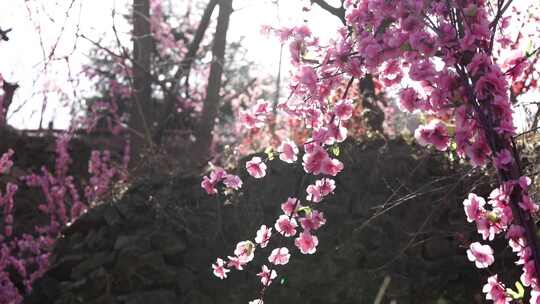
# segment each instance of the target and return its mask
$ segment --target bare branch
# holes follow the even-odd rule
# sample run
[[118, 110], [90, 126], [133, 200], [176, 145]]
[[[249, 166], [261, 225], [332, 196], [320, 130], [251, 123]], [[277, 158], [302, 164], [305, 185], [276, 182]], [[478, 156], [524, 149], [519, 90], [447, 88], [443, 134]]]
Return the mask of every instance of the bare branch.
[[12, 31], [12, 29], [2, 30], [0, 27], [0, 40], [9, 41], [9, 36], [8, 38], [7, 34]]
[[196, 129], [197, 131], [196, 135], [197, 139], [195, 150], [199, 162], [204, 161], [209, 154], [212, 140], [212, 132], [217, 114], [220, 100], [219, 92], [221, 88], [223, 71], [225, 60], [226, 38], [229, 25], [230, 17], [232, 13], [232, 0], [221, 0], [217, 24], [212, 47], [212, 60], [208, 82], [206, 97], [204, 101], [200, 120]]
[[318, 5], [318, 6], [339, 18], [343, 25], [346, 25], [345, 13], [345, 9], [343, 5], [340, 7], [336, 7], [332, 6], [329, 4], [324, 0], [311, 0], [312, 5], [314, 3]]
[[133, 74], [132, 88], [134, 97], [130, 106], [130, 112], [129, 125], [132, 129], [144, 134], [145, 138], [135, 137], [131, 139], [132, 149], [132, 159], [139, 159], [141, 151], [152, 145], [152, 137], [150, 129], [154, 119], [154, 108], [151, 98], [151, 77], [148, 76], [147, 71], [150, 71], [151, 63], [152, 43], [150, 21], [149, 23], [150, 5], [149, 0], [133, 0], [133, 61], [137, 63], [134, 67]]
[[[4, 111], [5, 114], [7, 114], [10, 105], [11, 105], [15, 92], [19, 87], [19, 85], [17, 84], [8, 82], [4, 80], [2, 88], [4, 92], [4, 96], [0, 98], [3, 98], [2, 105], [3, 109], [0, 109], [0, 111]], [[4, 121], [5, 122], [0, 122], [0, 125], [6, 122]]]
[[185, 58], [181, 62], [178, 70], [173, 77], [173, 81], [176, 82], [180, 79], [181, 76], [189, 74], [190, 69], [197, 52], [204, 37], [206, 31], [209, 26], [211, 19], [212, 14], [219, 0], [211, 0], [206, 7], [198, 27], [194, 35], [193, 39], [188, 48], [188, 51]]
[[[186, 91], [188, 91], [190, 70], [193, 62], [199, 49], [207, 29], [210, 23], [212, 14], [219, 0], [210, 0], [204, 11], [195, 33], [193, 39], [188, 47], [188, 51], [185, 58], [180, 63], [178, 69], [171, 80], [169, 92], [175, 92], [179, 84], [182, 77], [185, 76], [186, 78], [184, 82], [186, 86]], [[167, 121], [169, 121], [171, 113], [175, 113], [174, 108], [177, 101], [176, 96], [172, 93], [168, 93], [166, 97], [162, 113], [160, 113], [157, 122], [158, 125], [155, 130], [154, 137], [155, 142], [159, 144]]]

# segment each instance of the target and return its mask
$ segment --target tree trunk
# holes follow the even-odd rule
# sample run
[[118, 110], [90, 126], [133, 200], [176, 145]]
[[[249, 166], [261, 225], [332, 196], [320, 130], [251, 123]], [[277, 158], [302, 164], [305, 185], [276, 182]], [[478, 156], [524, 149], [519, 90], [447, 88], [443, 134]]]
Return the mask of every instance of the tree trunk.
[[149, 76], [150, 70], [152, 46], [152, 39], [149, 19], [150, 9], [149, 0], [133, 0], [133, 57], [134, 61], [133, 68], [133, 81], [132, 85], [133, 93], [132, 103], [130, 106], [130, 112], [129, 125], [131, 133], [131, 164], [136, 165], [145, 149], [151, 145], [151, 128], [153, 121], [153, 109], [151, 99], [151, 80]]
[[219, 4], [219, 11], [218, 20], [213, 42], [212, 51], [213, 60], [211, 64], [206, 95], [204, 102], [200, 121], [195, 134], [197, 139], [193, 152], [198, 165], [202, 165], [209, 160], [213, 135], [212, 133], [218, 112], [220, 97], [219, 93], [221, 88], [226, 46], [226, 37], [229, 25], [230, 17], [232, 13], [232, 0], [221, 0]]
[[15, 92], [19, 87], [19, 85], [17, 84], [10, 83], [4, 80], [2, 88], [4, 92], [4, 96], [0, 96], [0, 128], [6, 126], [7, 122], [7, 115], [8, 111], [13, 99]]
[[193, 38], [189, 45], [187, 54], [180, 63], [178, 69], [173, 78], [171, 85], [170, 94], [166, 94], [166, 98], [165, 105], [161, 113], [159, 113], [159, 119], [156, 120], [157, 125], [155, 130], [154, 139], [155, 142], [158, 146], [161, 142], [163, 134], [168, 123], [175, 116], [171, 113], [175, 113], [178, 93], [177, 90], [181, 89], [182, 78], [184, 78], [184, 85], [186, 90], [188, 89], [190, 72], [191, 68], [201, 44], [205, 36], [206, 31], [210, 24], [212, 15], [214, 10], [217, 5], [219, 0], [210, 0], [205, 9]]

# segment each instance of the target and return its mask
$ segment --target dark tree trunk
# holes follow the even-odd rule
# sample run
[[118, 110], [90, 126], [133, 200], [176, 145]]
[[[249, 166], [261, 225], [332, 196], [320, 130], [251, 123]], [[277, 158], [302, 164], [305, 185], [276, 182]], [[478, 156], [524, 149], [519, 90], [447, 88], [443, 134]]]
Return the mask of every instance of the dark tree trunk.
[[170, 93], [166, 97], [166, 103], [158, 119], [154, 137], [156, 144], [160, 144], [167, 124], [174, 116], [175, 109], [177, 98], [177, 90], [181, 88], [182, 79], [184, 79], [183, 83], [186, 91], [188, 91], [189, 85], [189, 77], [191, 68], [206, 32], [210, 24], [212, 15], [214, 10], [217, 5], [219, 0], [210, 0], [205, 9], [193, 38], [189, 45], [187, 54], [180, 63], [178, 69], [173, 78], [171, 85]]
[[206, 95], [203, 106], [201, 118], [197, 128], [196, 136], [197, 140], [195, 144], [194, 155], [199, 165], [203, 164], [210, 158], [210, 149], [213, 135], [212, 134], [218, 112], [220, 97], [220, 91], [222, 83], [222, 78], [226, 45], [226, 37], [229, 25], [230, 17], [232, 13], [232, 0], [221, 0], [218, 6], [220, 6], [216, 30], [213, 41], [212, 52], [213, 59], [211, 64]]
[[10, 83], [4, 80], [2, 90], [3, 88], [4, 94], [4, 95], [0, 97], [2, 99], [0, 102], [0, 127], [4, 127], [7, 123], [7, 115], [8, 111], [13, 99], [15, 92], [19, 87], [19, 85], [18, 84]]
[[153, 109], [151, 98], [151, 87], [150, 70], [152, 47], [152, 41], [149, 17], [150, 11], [149, 0], [133, 0], [133, 58], [134, 60], [132, 89], [133, 87], [132, 103], [130, 107], [130, 112], [129, 125], [131, 132], [131, 138], [132, 164], [137, 165], [137, 161], [141, 156], [145, 149], [151, 145], [151, 128], [154, 120]]

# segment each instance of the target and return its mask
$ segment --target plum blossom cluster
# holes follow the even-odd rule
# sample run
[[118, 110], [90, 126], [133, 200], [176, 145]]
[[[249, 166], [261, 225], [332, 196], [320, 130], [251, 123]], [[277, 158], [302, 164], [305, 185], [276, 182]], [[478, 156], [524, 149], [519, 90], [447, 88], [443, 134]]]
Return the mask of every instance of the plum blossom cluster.
[[[518, 183], [506, 182], [500, 187], [493, 190], [489, 196], [487, 201], [483, 198], [472, 193], [468, 197], [463, 203], [467, 221], [476, 223], [478, 232], [484, 240], [493, 240], [496, 235], [504, 235], [510, 247], [517, 257], [516, 264], [522, 266], [522, 274], [520, 280], [524, 286], [532, 287], [532, 294], [539, 294], [538, 280], [536, 273], [534, 252], [528, 243], [528, 239], [524, 227], [515, 223], [510, 202], [512, 194], [518, 187], [521, 194], [518, 205], [520, 209], [529, 214], [536, 214], [540, 207], [532, 201], [527, 191], [531, 182], [529, 178], [521, 177]], [[486, 268], [494, 263], [493, 251], [489, 245], [484, 245], [477, 242], [471, 244], [467, 254], [470, 261], [475, 262], [476, 268]], [[508, 303], [509, 294], [499, 292], [498, 286], [505, 286], [501, 283], [494, 284], [498, 276], [489, 277], [488, 284], [484, 287], [484, 291], [489, 290], [487, 297], [497, 303]], [[531, 304], [536, 302], [531, 299]]]
[[13, 160], [12, 162], [11, 158], [14, 154], [14, 151], [11, 149], [10, 148], [7, 152], [3, 153], [1, 157], [0, 158], [0, 174], [5, 174], [9, 172], [13, 165]]
[[[233, 256], [228, 256], [228, 261], [218, 258], [212, 266], [214, 275], [222, 279], [226, 278], [231, 268], [238, 270], [243, 270], [246, 264], [253, 260], [255, 251], [258, 247], [262, 249], [268, 246], [271, 239], [279, 235], [285, 238], [294, 238], [294, 245], [299, 249], [302, 254], [315, 254], [318, 243], [318, 239], [313, 233], [327, 222], [323, 213], [306, 206], [302, 206], [299, 200], [291, 197], [286, 200], [281, 206], [283, 214], [279, 216], [275, 223], [273, 228], [262, 225], [256, 233], [254, 241], [248, 240], [237, 243]], [[273, 249], [267, 259], [272, 267], [288, 264], [291, 255], [287, 247], [281, 247]], [[273, 279], [277, 277], [277, 272], [273, 269], [263, 264], [261, 272], [257, 274], [261, 281], [264, 287], [269, 286]]]
[[[0, 247], [0, 301], [7, 303], [12, 300], [21, 301], [22, 299], [17, 289], [12, 282], [8, 271], [7, 271], [14, 261], [10, 254], [11, 248], [7, 246], [8, 239], [12, 237], [13, 231], [13, 226], [14, 196], [18, 188], [14, 183], [7, 183], [4, 194], [0, 189], [0, 210], [3, 215], [3, 231], [0, 231], [0, 243], [2, 244]], [[0, 159], [0, 175], [8, 173], [13, 164], [11, 158], [15, 152], [11, 150], [2, 155]]]
[[249, 174], [255, 178], [262, 178], [266, 175], [266, 171], [267, 167], [266, 165], [260, 157], [254, 156], [250, 161], [246, 162], [246, 169]]
[[[478, 230], [485, 241], [493, 240], [497, 234], [504, 234], [519, 258], [517, 264], [523, 267], [521, 282], [531, 288], [531, 303], [537, 303], [539, 291], [537, 285], [540, 254], [535, 238], [534, 217], [538, 207], [528, 196], [526, 178], [522, 177], [518, 151], [511, 142], [515, 132], [508, 82], [520, 75], [527, 65], [526, 57], [515, 61], [516, 66], [504, 71], [493, 55], [494, 48], [506, 48], [511, 37], [498, 30], [507, 27], [508, 19], [501, 18], [510, 6], [511, 0], [498, 1], [495, 8], [491, 2], [479, 0], [424, 1], [416, 0], [345, 0], [344, 4], [346, 25], [338, 31], [338, 37], [331, 42], [329, 47], [322, 47], [306, 25], [289, 29], [265, 29], [274, 32], [288, 45], [295, 70], [290, 87], [292, 96], [278, 105], [279, 110], [303, 123], [312, 135], [302, 145], [305, 152], [301, 160], [305, 174], [335, 176], [343, 170], [343, 164], [329, 155], [327, 148], [345, 140], [348, 132], [345, 121], [351, 118], [353, 112], [352, 101], [347, 99], [347, 93], [356, 80], [369, 74], [376, 78], [386, 87], [399, 87], [399, 104], [406, 112], [418, 112], [425, 116], [428, 123], [415, 131], [417, 143], [445, 152], [453, 142], [457, 154], [477, 168], [492, 164], [499, 174], [501, 185], [490, 196], [488, 202], [474, 194], [464, 203], [468, 221], [476, 222]], [[274, 227], [284, 238], [297, 235], [298, 221], [304, 229], [295, 243], [303, 253], [311, 253], [318, 242], [298, 217], [304, 210], [299, 202], [285, 203], [284, 212]], [[479, 268], [489, 267], [494, 261], [494, 253], [490, 246], [474, 242], [466, 254]], [[484, 290], [487, 299], [497, 303], [509, 303], [511, 298], [495, 274], [489, 278]], [[309, 187], [307, 199], [313, 202], [320, 201], [326, 192], [334, 190], [335, 186], [321, 181]], [[247, 169], [253, 177], [263, 177], [266, 168], [261, 159], [254, 158]], [[303, 219], [304, 224], [308, 215], [315, 218], [317, 213], [310, 209]], [[344, 96], [335, 96], [346, 85]]]
[[[15, 196], [19, 187], [16, 183], [7, 183], [5, 193], [0, 192], [0, 208], [3, 218], [0, 222], [2, 228], [0, 234], [0, 303], [21, 303], [22, 295], [31, 291], [32, 282], [44, 273], [49, 265], [49, 259], [50, 251], [62, 228], [84, 213], [93, 203], [104, 195], [115, 181], [123, 178], [129, 157], [124, 156], [122, 165], [114, 165], [109, 152], [93, 151], [89, 164], [90, 180], [84, 191], [84, 198], [80, 194], [82, 185], [69, 174], [70, 165], [72, 161], [69, 150], [69, 144], [72, 138], [72, 132], [58, 136], [56, 143], [56, 155], [54, 171], [43, 167], [40, 173], [34, 173], [20, 177], [20, 181], [30, 187], [39, 189], [44, 200], [36, 208], [48, 217], [49, 221], [34, 227], [34, 231], [27, 231], [23, 233], [13, 230], [15, 205]], [[12, 157], [15, 151], [9, 150], [0, 157], [0, 174], [7, 174], [13, 165]], [[15, 275], [21, 278], [24, 290], [20, 290], [11, 280]], [[129, 150], [124, 151], [129, 154]]]
[[[116, 166], [112, 161], [110, 151], [107, 150], [103, 151], [92, 150], [88, 166], [88, 171], [91, 175], [88, 185], [85, 188], [85, 196], [88, 202], [95, 202], [98, 198], [102, 197], [111, 189], [111, 185], [116, 181], [125, 180], [126, 176], [124, 172], [127, 172], [127, 163], [124, 162], [122, 167]], [[124, 156], [129, 155], [129, 150], [126, 150]], [[129, 148], [129, 144], [125, 146]]]
[[[314, 208], [310, 203], [319, 203], [327, 196], [333, 193], [335, 186], [335, 180], [325, 177], [306, 187], [307, 197], [303, 205], [297, 197], [290, 197], [280, 205], [283, 213], [279, 215], [272, 228], [262, 224], [256, 233], [255, 239], [239, 242], [236, 246], [233, 256], [228, 256], [226, 260], [218, 257], [212, 267], [214, 275], [224, 280], [232, 269], [241, 271], [253, 260], [256, 250], [261, 250], [269, 246], [272, 239], [279, 237], [286, 239], [291, 239], [295, 247], [303, 254], [315, 254], [319, 241], [315, 233], [320, 228], [327, 222], [324, 213]], [[288, 264], [291, 257], [291, 253], [288, 247], [277, 247], [272, 249], [267, 258], [268, 264], [263, 264], [257, 275], [262, 285], [262, 294], [278, 275], [277, 268]], [[312, 144], [310, 148], [306, 148], [303, 159], [310, 163], [309, 168], [315, 168], [311, 172], [317, 171], [317, 174], [334, 175], [342, 169], [341, 162], [338, 169], [327, 169], [333, 166], [324, 162], [339, 162], [329, 157], [327, 152], [319, 145]], [[281, 160], [287, 163], [293, 163], [298, 160], [298, 148], [293, 141], [286, 138], [277, 149]], [[246, 171], [255, 178], [263, 177], [266, 173], [266, 165], [260, 157], [255, 157], [246, 163]], [[263, 298], [252, 301], [254, 303], [262, 303]], [[211, 179], [204, 177], [203, 182]], [[308, 168], [304, 170], [309, 174]]]
[[254, 106], [248, 109], [244, 110], [240, 110], [239, 119], [243, 126], [248, 129], [261, 128], [266, 125], [266, 121], [268, 117], [271, 113], [271, 107], [269, 103], [265, 100], [259, 99]]
[[222, 183], [226, 187], [232, 189], [237, 190], [241, 188], [243, 183], [241, 179], [237, 175], [228, 174], [224, 169], [219, 167], [215, 167], [208, 176], [204, 176], [200, 186], [205, 190], [208, 195], [213, 195], [218, 193], [218, 186]]

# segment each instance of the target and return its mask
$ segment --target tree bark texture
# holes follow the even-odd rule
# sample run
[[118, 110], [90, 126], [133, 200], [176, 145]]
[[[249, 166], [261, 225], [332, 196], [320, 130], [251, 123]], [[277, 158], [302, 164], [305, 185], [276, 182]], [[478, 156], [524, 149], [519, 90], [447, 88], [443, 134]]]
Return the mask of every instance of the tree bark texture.
[[208, 80], [208, 84], [200, 121], [197, 128], [196, 136], [197, 140], [195, 144], [194, 154], [199, 164], [204, 164], [209, 158], [213, 135], [212, 134], [218, 112], [220, 100], [220, 91], [222, 83], [222, 77], [225, 61], [226, 41], [230, 18], [232, 11], [232, 0], [221, 0], [219, 3], [219, 12], [217, 24], [212, 47], [212, 61]]
[[130, 106], [130, 112], [129, 125], [131, 132], [131, 138], [132, 164], [137, 165], [137, 160], [141, 157], [141, 153], [151, 145], [151, 128], [154, 120], [153, 109], [151, 98], [151, 80], [149, 75], [151, 62], [152, 44], [152, 38], [149, 18], [150, 12], [149, 0], [133, 0], [133, 61], [134, 59], [132, 84], [133, 94], [132, 103]]

